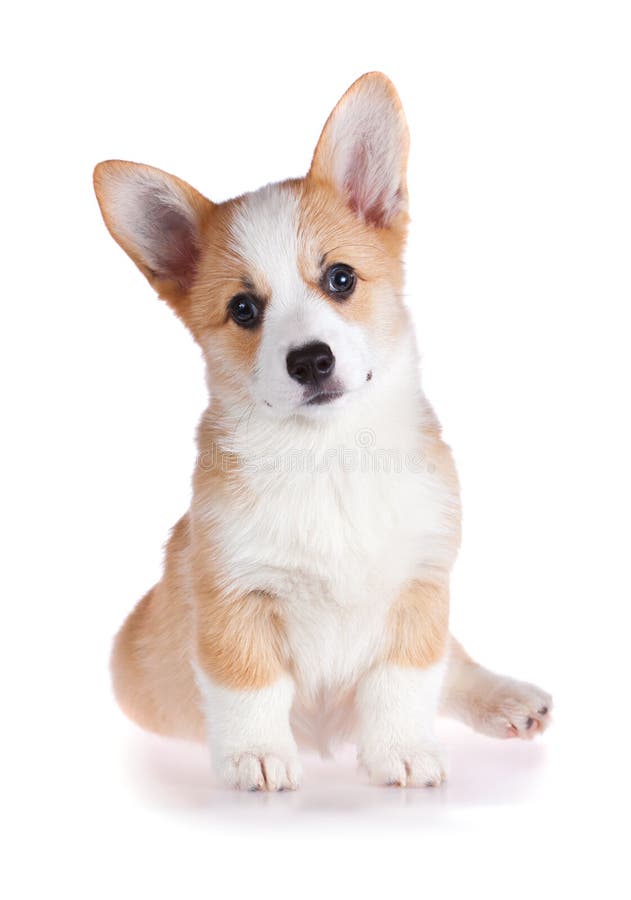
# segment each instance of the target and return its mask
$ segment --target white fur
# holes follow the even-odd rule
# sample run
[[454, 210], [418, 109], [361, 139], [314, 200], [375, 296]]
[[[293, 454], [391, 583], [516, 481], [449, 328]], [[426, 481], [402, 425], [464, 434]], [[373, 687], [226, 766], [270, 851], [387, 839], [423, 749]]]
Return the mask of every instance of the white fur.
[[[378, 754], [397, 761], [384, 775], [411, 784], [441, 781], [442, 767], [430, 732], [439, 694], [441, 666], [424, 672], [387, 667], [370, 674], [384, 653], [389, 609], [406, 583], [447, 572], [453, 562], [458, 495], [425, 463], [422, 433], [432, 414], [420, 388], [418, 359], [411, 326], [396, 339], [346, 319], [304, 279], [300, 264], [330, 249], [308, 247], [301, 231], [299, 201], [290, 185], [270, 185], [243, 198], [231, 223], [232, 249], [253, 281], [264, 286], [266, 302], [259, 351], [246, 398], [231, 403], [231, 421], [218, 430], [225, 443], [217, 449], [243, 461], [249, 489], [241, 496], [219, 494], [197, 512], [216, 521], [218, 570], [226, 573], [222, 588], [228, 593], [270, 592], [279, 604], [294, 684], [291, 720], [299, 738], [324, 749], [330, 740], [348, 737], [359, 724], [363, 759], [375, 777]], [[283, 682], [261, 691], [230, 692], [201, 679], [214, 754], [225, 781], [252, 786], [265, 774], [257, 761], [269, 753], [286, 762], [295, 753], [289, 729], [289, 686]], [[345, 112], [334, 114], [329, 130], [335, 152], [327, 153], [341, 190], [359, 141], [365, 152], [358, 204], [382, 203], [392, 214], [403, 196], [399, 190], [406, 142], [405, 125], [388, 92], [375, 83], [342, 103]], [[345, 395], [326, 407], [304, 407], [304, 389], [287, 374], [286, 353], [315, 340], [329, 345], [335, 357], [335, 374]], [[391, 286], [384, 286], [377, 303], [395, 303]]]
[[[307, 287], [299, 272], [298, 211], [294, 194], [283, 186], [273, 185], [247, 197], [232, 227], [234, 247], [252, 272], [266, 280], [269, 294], [250, 405], [239, 411], [219, 451], [243, 459], [249, 492], [245, 496], [213, 497], [213, 507], [199, 512], [217, 521], [219, 570], [227, 573], [226, 592], [267, 591], [279, 600], [297, 690], [291, 718], [301, 739], [324, 749], [330, 740], [348, 736], [354, 730], [353, 691], [383, 651], [388, 610], [405, 583], [447, 571], [453, 562], [457, 496], [428, 465], [423, 455], [423, 430], [431, 411], [421, 391], [418, 360], [412, 329], [404, 331], [394, 346], [369, 335], [366, 329], [345, 320]], [[301, 402], [302, 389], [287, 375], [287, 350], [313, 340], [325, 340], [333, 349], [348, 394], [347, 402], [323, 407], [318, 417], [287, 414]], [[373, 380], [366, 382], [366, 368], [374, 368]]]
[[[331, 740], [357, 735], [361, 760], [374, 781], [414, 786], [440, 783], [445, 772], [432, 730], [445, 666], [442, 662], [423, 670], [383, 664], [388, 636], [387, 613], [410, 581], [446, 579], [456, 553], [459, 506], [457, 487], [426, 460], [424, 440], [435, 442], [435, 419], [421, 389], [417, 354], [412, 327], [364, 326], [348, 319], [313, 286], [317, 275], [306, 276], [302, 268], [326, 257], [334, 248], [309, 246], [310, 236], [302, 232], [296, 184], [270, 185], [240, 199], [230, 225], [233, 252], [266, 300], [259, 348], [253, 372], [241, 373], [206, 415], [223, 417], [216, 431], [223, 443], [210, 449], [241, 461], [249, 489], [194, 494], [192, 522], [212, 521], [218, 587], [225, 597], [268, 591], [278, 605], [291, 672], [263, 689], [239, 691], [218, 685], [194, 663], [215, 766], [222, 781], [244, 789], [296, 788], [300, 777], [294, 734], [324, 751]], [[404, 207], [407, 128], [393, 91], [381, 75], [368, 75], [343, 98], [328, 122], [314, 162], [316, 177], [328, 179], [356, 212], [372, 224], [383, 226]], [[193, 236], [195, 212], [178, 183], [158, 171], [131, 165], [105, 169], [103, 191], [118, 232], [155, 275], [178, 275], [178, 247], [168, 243]], [[314, 341], [326, 343], [335, 355], [334, 377], [343, 395], [326, 406], [305, 407], [305, 390], [287, 372], [287, 353]], [[529, 730], [534, 704], [549, 706], [549, 697], [511, 682], [494, 706], [476, 708], [474, 725], [492, 732], [510, 727]], [[453, 696], [485, 681], [486, 676], [463, 665]], [[393, 285], [372, 286], [375, 302], [386, 312], [395, 301]], [[211, 399], [214, 346], [205, 346]]]
[[359, 759], [375, 783], [415, 786], [437, 785], [445, 778], [441, 751], [434, 737], [434, 721], [438, 706], [445, 665], [441, 662], [424, 670], [387, 665], [377, 667], [365, 674], [360, 681], [357, 691], [358, 729], [358, 749]]
[[[211, 514], [219, 523], [217, 553], [230, 580], [223, 587], [240, 592], [267, 590], [280, 600], [290, 655], [295, 662], [296, 696], [294, 718], [301, 722], [301, 734], [320, 747], [339, 735], [340, 717], [335, 715], [340, 703], [348, 704], [348, 694], [382, 651], [387, 611], [404, 583], [448, 569], [453, 561], [453, 515], [459, 499], [424, 461], [421, 434], [423, 417], [429, 413], [418, 388], [418, 375], [412, 341], [407, 338], [389, 367], [364, 394], [318, 423], [292, 418], [279, 423], [258, 406], [232, 433], [225, 450], [240, 453], [247, 461], [248, 496], [224, 501], [217, 497]], [[323, 723], [334, 723], [335, 734], [322, 734]]]
[[[323, 298], [302, 279], [297, 260], [301, 249], [300, 245], [298, 200], [294, 191], [282, 185], [269, 185], [257, 192], [247, 195], [235, 215], [231, 227], [234, 249], [249, 271], [265, 282], [269, 299], [266, 309], [262, 337], [251, 388], [254, 402], [264, 406], [276, 416], [285, 416], [300, 406], [304, 397], [304, 388], [288, 376], [286, 361], [288, 352], [316, 340], [329, 345], [335, 357], [335, 376], [347, 393], [359, 390], [365, 383], [376, 362], [363, 330], [339, 316]], [[321, 412], [317, 407], [303, 408], [302, 415], [317, 415]]]
[[296, 743], [292, 734], [289, 720], [294, 691], [293, 681], [287, 676], [269, 686], [256, 690], [232, 690], [217, 684], [195, 664], [195, 675], [202, 699], [206, 720], [209, 724], [209, 738], [213, 763], [218, 776], [223, 783], [246, 790], [268, 789], [272, 790], [295, 789], [299, 785], [301, 769], [296, 754]]

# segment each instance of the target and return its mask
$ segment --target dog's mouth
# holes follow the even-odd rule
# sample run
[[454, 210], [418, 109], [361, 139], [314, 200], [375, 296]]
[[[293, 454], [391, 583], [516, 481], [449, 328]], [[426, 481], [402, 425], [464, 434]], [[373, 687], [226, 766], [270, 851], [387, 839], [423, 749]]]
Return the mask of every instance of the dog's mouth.
[[335, 400], [343, 396], [344, 392], [340, 390], [335, 391], [322, 391], [315, 394], [305, 401], [303, 405], [321, 405], [333, 402]]
[[340, 379], [334, 377], [323, 382], [310, 385], [303, 393], [302, 406], [316, 406], [329, 404], [342, 397], [345, 393], [344, 386]]
[[[302, 397], [296, 404], [292, 404], [290, 412], [295, 412], [301, 408], [329, 405], [333, 404], [337, 401], [355, 394], [362, 390], [363, 386], [355, 387], [348, 387], [339, 379], [333, 378], [321, 386], [313, 385], [304, 389]], [[371, 369], [366, 375], [366, 383], [372, 380], [373, 373]], [[264, 405], [271, 409], [274, 405], [268, 400], [263, 398]]]

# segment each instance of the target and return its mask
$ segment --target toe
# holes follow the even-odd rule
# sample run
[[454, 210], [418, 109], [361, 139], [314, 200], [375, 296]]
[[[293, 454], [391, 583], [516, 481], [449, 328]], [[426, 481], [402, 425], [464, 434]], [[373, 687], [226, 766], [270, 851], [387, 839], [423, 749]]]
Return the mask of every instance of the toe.
[[285, 761], [277, 756], [271, 755], [267, 755], [263, 758], [262, 765], [267, 790], [273, 792], [287, 790], [295, 790], [299, 786], [300, 778], [300, 766], [297, 760], [293, 760]]
[[218, 774], [223, 783], [230, 787], [236, 788], [243, 791], [265, 791], [276, 792], [286, 790], [294, 790], [298, 788], [301, 780], [301, 765], [297, 758], [289, 755], [285, 757], [280, 754], [260, 754], [253, 751], [237, 754], [224, 758], [218, 769]]
[[511, 710], [508, 728], [511, 736], [519, 737], [528, 740], [545, 731], [550, 723], [550, 717], [551, 699], [542, 704], [537, 698], [532, 698], [519, 708]]
[[370, 779], [373, 784], [402, 787], [424, 787], [441, 785], [445, 778], [445, 769], [439, 747], [432, 742], [427, 745], [387, 750], [372, 754], [367, 758], [364, 753], [360, 757], [362, 764], [368, 771]]
[[388, 754], [379, 757], [373, 758], [367, 766], [371, 782], [376, 785], [382, 785], [400, 787], [405, 787], [407, 782], [407, 777], [405, 765], [403, 759], [396, 754]]
[[302, 778], [302, 767], [300, 761], [296, 758], [290, 758], [286, 765], [287, 788], [291, 790], [295, 790], [299, 788]]
[[284, 763], [278, 757], [271, 755], [266, 755], [262, 761], [262, 765], [266, 788], [270, 791], [279, 791], [284, 789], [286, 785], [286, 775]]
[[445, 779], [445, 771], [443, 763], [438, 755], [428, 751], [416, 754], [409, 759], [407, 764], [408, 772], [408, 786], [413, 787], [436, 787], [443, 783]]
[[264, 774], [261, 762], [258, 757], [252, 754], [245, 754], [239, 758], [237, 765], [237, 782], [236, 786], [241, 790], [250, 791], [255, 791], [264, 790], [266, 786]]

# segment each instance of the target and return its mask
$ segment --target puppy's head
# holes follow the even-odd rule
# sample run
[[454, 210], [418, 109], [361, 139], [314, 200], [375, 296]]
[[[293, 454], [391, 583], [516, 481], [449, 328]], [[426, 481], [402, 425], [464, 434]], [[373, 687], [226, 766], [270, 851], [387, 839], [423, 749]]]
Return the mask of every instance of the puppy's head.
[[204, 352], [211, 390], [226, 405], [256, 405], [276, 416], [320, 416], [347, 403], [370, 387], [387, 369], [405, 325], [402, 291], [402, 258], [407, 222], [406, 172], [408, 132], [400, 101], [390, 81], [379, 73], [369, 73], [355, 82], [335, 107], [324, 128], [307, 177], [268, 186], [225, 203], [213, 204], [180, 179], [148, 166], [118, 161], [101, 162], [95, 169], [95, 191], [109, 231], [185, 323]]

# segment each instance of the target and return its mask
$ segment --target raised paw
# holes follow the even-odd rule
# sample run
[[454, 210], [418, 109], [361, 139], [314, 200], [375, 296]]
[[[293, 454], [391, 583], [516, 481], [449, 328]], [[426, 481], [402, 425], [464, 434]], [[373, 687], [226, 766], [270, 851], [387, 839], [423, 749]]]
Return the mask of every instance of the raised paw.
[[272, 753], [258, 754], [253, 752], [246, 752], [239, 754], [235, 754], [224, 759], [220, 768], [219, 773], [222, 780], [227, 786], [246, 791], [267, 791], [274, 792], [286, 790], [294, 790], [299, 787], [301, 776], [301, 766], [299, 761], [296, 757]]
[[446, 778], [441, 748], [435, 743], [427, 743], [407, 748], [382, 748], [370, 750], [362, 749], [359, 754], [360, 765], [367, 771], [372, 784], [402, 787], [438, 787]]
[[549, 694], [532, 684], [503, 677], [497, 677], [488, 692], [478, 698], [473, 711], [475, 729], [491, 736], [507, 738], [519, 738], [529, 740], [546, 730], [551, 721], [552, 698]]

